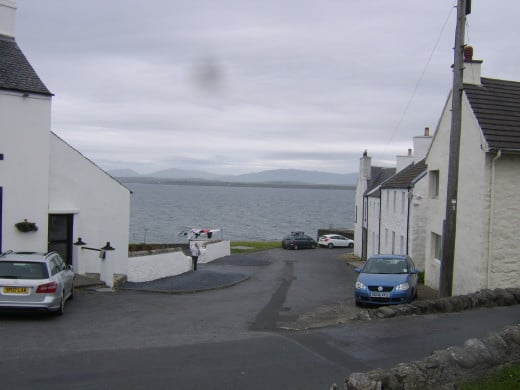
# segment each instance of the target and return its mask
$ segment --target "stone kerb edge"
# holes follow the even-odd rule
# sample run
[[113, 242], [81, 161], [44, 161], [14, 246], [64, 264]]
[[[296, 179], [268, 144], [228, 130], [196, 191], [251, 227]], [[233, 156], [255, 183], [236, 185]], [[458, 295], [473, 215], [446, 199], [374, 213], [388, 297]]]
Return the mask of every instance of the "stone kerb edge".
[[388, 318], [405, 315], [422, 315], [427, 314], [457, 312], [482, 307], [508, 306], [513, 305], [520, 304], [520, 288], [498, 288], [493, 290], [487, 289], [481, 290], [472, 294], [421, 301], [415, 301], [409, 304], [405, 304], [392, 306], [384, 306], [373, 309], [364, 310], [358, 313], [355, 319], [362, 320], [367, 320]]
[[[470, 339], [465, 342], [463, 347], [450, 347], [445, 350], [436, 351], [426, 358], [420, 361], [409, 363], [403, 363], [389, 370], [378, 369], [363, 373], [354, 373], [345, 379], [345, 390], [365, 390], [425, 388], [452, 389], [457, 384], [478, 378], [512, 364], [520, 363], [520, 325], [506, 327], [500, 334], [493, 334], [483, 339]], [[424, 301], [419, 301], [408, 304], [366, 310], [358, 314], [357, 319], [364, 320], [387, 318], [402, 315], [411, 315], [454, 312], [481, 307], [509, 306], [520, 303], [520, 288], [493, 289], [485, 289], [472, 294]]]
[[487, 337], [480, 339], [468, 339], [462, 347], [450, 347], [444, 350], [435, 351], [428, 357], [422, 360], [410, 363], [403, 363], [389, 370], [377, 369], [364, 373], [354, 373], [345, 379], [345, 389], [350, 390], [410, 389], [453, 389], [462, 383], [472, 381], [511, 365], [520, 363], [520, 325], [507, 326], [501, 333], [494, 333]]

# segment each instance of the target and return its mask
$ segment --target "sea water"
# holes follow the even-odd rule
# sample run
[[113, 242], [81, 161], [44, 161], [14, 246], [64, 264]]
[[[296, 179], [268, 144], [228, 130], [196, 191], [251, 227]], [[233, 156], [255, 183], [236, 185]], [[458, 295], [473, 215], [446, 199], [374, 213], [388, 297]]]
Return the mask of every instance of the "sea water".
[[187, 241], [183, 235], [177, 235], [185, 228], [200, 228], [221, 229], [221, 233], [216, 237], [234, 241], [264, 241], [279, 240], [292, 231], [302, 231], [316, 238], [318, 228], [354, 228], [355, 190], [347, 189], [242, 187], [191, 185], [126, 183], [126, 185], [132, 192], [131, 198], [130, 243], [177, 243]]

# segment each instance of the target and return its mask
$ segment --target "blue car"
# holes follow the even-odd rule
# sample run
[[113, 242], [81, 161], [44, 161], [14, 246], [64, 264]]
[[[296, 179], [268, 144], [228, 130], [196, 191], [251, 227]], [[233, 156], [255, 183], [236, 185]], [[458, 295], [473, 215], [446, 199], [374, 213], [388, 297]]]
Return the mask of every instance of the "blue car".
[[362, 269], [355, 269], [359, 274], [355, 286], [355, 297], [356, 305], [365, 305], [363, 304], [378, 305], [401, 304], [410, 302], [417, 296], [417, 289], [418, 277], [416, 268], [411, 258], [404, 255], [376, 255], [369, 258]]

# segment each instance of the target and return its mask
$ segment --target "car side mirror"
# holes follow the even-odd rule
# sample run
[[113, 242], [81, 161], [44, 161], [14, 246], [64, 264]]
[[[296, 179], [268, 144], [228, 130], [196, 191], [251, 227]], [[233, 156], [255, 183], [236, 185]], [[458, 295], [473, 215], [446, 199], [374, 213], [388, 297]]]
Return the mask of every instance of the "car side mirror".
[[361, 268], [355, 268], [355, 272], [357, 273], [361, 273]]
[[418, 274], [418, 271], [417, 270], [413, 270], [409, 272], [412, 274]]

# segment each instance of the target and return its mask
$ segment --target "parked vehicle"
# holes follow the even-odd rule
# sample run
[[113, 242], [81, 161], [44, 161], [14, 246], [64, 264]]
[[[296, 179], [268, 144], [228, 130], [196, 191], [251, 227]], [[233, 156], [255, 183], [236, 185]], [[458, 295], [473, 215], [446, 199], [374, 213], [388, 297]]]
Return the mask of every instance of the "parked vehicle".
[[73, 298], [74, 288], [74, 273], [71, 269], [56, 252], [43, 253], [31, 252], [14, 252], [10, 251], [0, 254], [0, 309], [44, 310], [53, 312], [60, 315], [64, 312], [65, 300]]
[[309, 236], [304, 234], [303, 232], [293, 232], [293, 233], [283, 238], [282, 243], [282, 247], [285, 249], [296, 249], [294, 250], [309, 248], [313, 249], [316, 248], [317, 244], [316, 240]]
[[382, 305], [387, 304], [399, 304], [411, 302], [417, 295], [418, 274], [414, 264], [410, 257], [403, 255], [376, 255], [369, 258], [362, 269], [355, 269], [359, 274], [355, 286], [355, 300], [357, 305], [368, 304]]
[[337, 234], [327, 234], [320, 237], [319, 236], [318, 245], [322, 247], [334, 248], [335, 247], [345, 247], [354, 248], [354, 241], [344, 236]]

